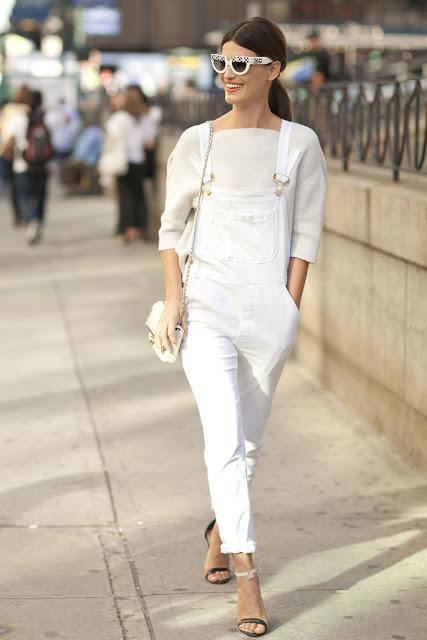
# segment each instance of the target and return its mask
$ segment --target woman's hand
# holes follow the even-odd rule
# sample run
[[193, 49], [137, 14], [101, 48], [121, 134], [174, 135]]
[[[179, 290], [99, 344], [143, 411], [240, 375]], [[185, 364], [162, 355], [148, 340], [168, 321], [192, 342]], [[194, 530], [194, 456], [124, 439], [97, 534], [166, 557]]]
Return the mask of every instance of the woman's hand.
[[[178, 320], [180, 305], [182, 297], [183, 285], [178, 256], [174, 249], [166, 249], [160, 251], [165, 283], [165, 297], [166, 305], [159, 322], [159, 326], [155, 338], [155, 343], [160, 350], [167, 350], [171, 351], [172, 347], [175, 342], [175, 330]], [[185, 312], [185, 308], [183, 311], [182, 325], [185, 331], [187, 325]]]
[[309, 265], [308, 261], [295, 257], [291, 257], [290, 259], [287, 277], [287, 286], [289, 293], [299, 311], [300, 309], [300, 305]]
[[[160, 350], [164, 351], [166, 350], [171, 351], [176, 341], [175, 331], [178, 321], [180, 305], [180, 300], [166, 300], [166, 304], [159, 321], [158, 332], [155, 337], [155, 343]], [[182, 326], [185, 331], [187, 327], [187, 323], [186, 310], [184, 305], [182, 320]]]

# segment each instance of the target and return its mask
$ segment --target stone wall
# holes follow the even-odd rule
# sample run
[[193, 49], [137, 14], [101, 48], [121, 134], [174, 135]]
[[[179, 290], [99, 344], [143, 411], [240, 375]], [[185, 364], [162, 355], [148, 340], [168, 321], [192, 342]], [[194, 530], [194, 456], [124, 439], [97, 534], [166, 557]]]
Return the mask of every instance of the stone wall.
[[321, 382], [342, 399], [364, 414], [395, 443], [401, 452], [418, 466], [427, 467], [427, 179], [404, 176], [400, 183], [393, 183], [387, 170], [352, 169], [348, 175], [341, 171], [338, 164], [329, 163], [329, 181], [324, 231], [317, 264], [310, 267], [301, 307], [300, 327], [294, 354]]

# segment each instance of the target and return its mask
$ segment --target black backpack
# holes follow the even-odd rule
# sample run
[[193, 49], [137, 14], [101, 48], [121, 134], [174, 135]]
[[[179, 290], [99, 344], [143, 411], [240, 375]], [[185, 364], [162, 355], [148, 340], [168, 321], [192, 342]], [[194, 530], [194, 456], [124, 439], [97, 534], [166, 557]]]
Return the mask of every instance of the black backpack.
[[42, 167], [54, 156], [54, 151], [49, 130], [43, 120], [42, 116], [30, 118], [26, 136], [27, 146], [23, 153], [24, 160], [27, 162], [30, 167]]

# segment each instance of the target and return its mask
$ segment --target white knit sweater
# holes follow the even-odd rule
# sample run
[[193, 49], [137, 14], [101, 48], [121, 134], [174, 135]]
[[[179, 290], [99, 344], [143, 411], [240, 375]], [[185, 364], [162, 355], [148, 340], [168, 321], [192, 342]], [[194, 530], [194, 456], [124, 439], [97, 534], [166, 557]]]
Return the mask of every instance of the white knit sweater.
[[[291, 255], [312, 263], [316, 263], [323, 225], [327, 178], [326, 162], [317, 135], [311, 128], [294, 122], [290, 142], [288, 173], [291, 178], [284, 191], [287, 205], [288, 223], [291, 234]], [[199, 130], [197, 125], [184, 130], [167, 161], [166, 199], [159, 232], [158, 250], [175, 249], [180, 257], [181, 269], [190, 247], [192, 224], [199, 191], [201, 169], [204, 159], [200, 158]], [[215, 186], [250, 191], [272, 186], [272, 176], [276, 169], [279, 131], [260, 128], [239, 128], [214, 132], [212, 148], [212, 170], [215, 175]]]

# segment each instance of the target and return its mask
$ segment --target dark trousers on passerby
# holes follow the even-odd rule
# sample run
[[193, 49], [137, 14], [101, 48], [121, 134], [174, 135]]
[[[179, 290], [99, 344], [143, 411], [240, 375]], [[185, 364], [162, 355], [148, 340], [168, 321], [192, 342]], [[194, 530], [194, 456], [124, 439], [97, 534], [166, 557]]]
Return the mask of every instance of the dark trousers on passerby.
[[9, 183], [11, 204], [12, 206], [13, 219], [15, 226], [23, 222], [22, 212], [20, 210], [19, 200], [18, 198], [16, 180], [16, 176], [13, 170], [13, 161], [3, 160], [5, 172], [5, 176], [8, 183]]
[[147, 225], [147, 209], [143, 185], [143, 168], [142, 164], [129, 163], [128, 173], [117, 178], [117, 183], [119, 210], [119, 217], [116, 230], [118, 234], [124, 234], [129, 227], [137, 228], [140, 232], [144, 233]]
[[42, 224], [44, 220], [48, 172], [44, 169], [38, 170], [30, 170], [23, 173], [19, 173], [15, 174], [16, 185], [18, 194], [19, 207], [22, 213], [24, 219], [27, 223], [34, 220]]

